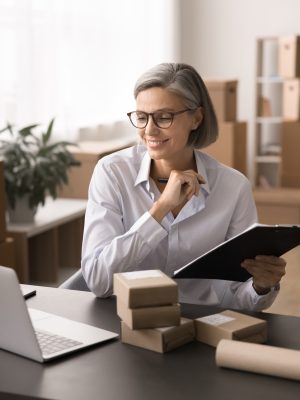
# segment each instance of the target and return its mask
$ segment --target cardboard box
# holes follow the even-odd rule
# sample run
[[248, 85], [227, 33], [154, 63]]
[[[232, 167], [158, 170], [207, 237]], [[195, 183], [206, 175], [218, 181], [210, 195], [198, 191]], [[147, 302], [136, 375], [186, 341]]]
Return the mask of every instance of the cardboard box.
[[281, 144], [282, 148], [281, 175], [281, 185], [285, 187], [300, 187], [300, 164], [299, 160], [300, 138], [300, 122], [284, 122], [282, 125], [282, 133]]
[[207, 147], [201, 150], [210, 155], [222, 163], [238, 170], [247, 176], [247, 122], [223, 122], [219, 124], [219, 136], [216, 142]]
[[237, 117], [237, 89], [238, 81], [236, 80], [231, 81], [225, 80], [205, 80], [205, 83], [214, 106], [215, 111], [219, 122], [224, 121], [236, 121]]
[[240, 313], [229, 310], [227, 310], [220, 313], [199, 318], [194, 320], [196, 332], [196, 340], [216, 347], [221, 339], [229, 339], [236, 340], [259, 343], [264, 343], [267, 339], [267, 325], [266, 321]]
[[136, 308], [135, 309], [127, 308], [117, 297], [117, 313], [119, 317], [123, 320], [130, 329], [140, 329], [173, 326], [179, 325], [180, 321], [180, 305], [178, 304], [161, 306]]
[[146, 270], [142, 271], [137, 271], [114, 274], [114, 294], [117, 296], [119, 301], [123, 302], [126, 307], [133, 308], [153, 306], [172, 305], [178, 303], [178, 292], [177, 283], [172, 279], [159, 270]]
[[295, 121], [299, 120], [300, 116], [300, 79], [294, 78], [296, 79], [289, 79], [283, 82], [283, 106], [282, 115], [285, 120], [290, 120]]
[[15, 260], [15, 251], [14, 242], [13, 238], [6, 238], [4, 241], [0, 242], [0, 265], [3, 266], [10, 267], [15, 269], [16, 265]]
[[0, 160], [0, 242], [5, 240], [6, 234], [6, 220], [5, 216], [6, 210], [5, 193], [4, 173], [4, 170], [3, 161]]
[[131, 330], [122, 320], [121, 325], [121, 341], [124, 343], [130, 344], [135, 346], [162, 353], [170, 351], [194, 340], [195, 334], [195, 329], [193, 321], [185, 318], [181, 318], [180, 325], [174, 327], [158, 328], [153, 329]]
[[294, 78], [300, 76], [300, 36], [291, 35], [289, 36], [281, 36], [279, 39], [279, 48], [278, 69], [279, 75], [285, 78]]
[[70, 198], [81, 198], [86, 199], [88, 196], [88, 188], [93, 171], [99, 159], [111, 153], [127, 147], [134, 143], [125, 142], [121, 139], [116, 139], [112, 140], [86, 141], [78, 142], [78, 147], [73, 147], [69, 149], [74, 155], [77, 160], [81, 162], [80, 166], [71, 168], [68, 173], [68, 184], [62, 187], [58, 192], [59, 197]]
[[279, 188], [274, 188], [266, 190], [256, 188], [253, 192], [254, 198], [258, 212], [259, 222], [265, 224], [300, 224], [300, 189], [292, 188]]

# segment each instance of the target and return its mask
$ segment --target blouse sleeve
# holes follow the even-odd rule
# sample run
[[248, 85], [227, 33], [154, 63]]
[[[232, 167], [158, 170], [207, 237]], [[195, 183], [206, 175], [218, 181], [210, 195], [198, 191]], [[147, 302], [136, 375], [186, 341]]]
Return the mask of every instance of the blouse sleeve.
[[82, 248], [82, 273], [90, 289], [99, 297], [105, 297], [110, 296], [113, 292], [113, 274], [119, 272], [131, 271], [137, 269], [138, 264], [154, 249], [167, 234], [164, 228], [146, 211], [131, 227], [128, 231], [125, 231], [123, 220], [123, 213], [127, 211], [123, 209], [120, 191], [120, 186], [115, 177], [103, 164], [99, 162], [96, 167], [92, 177], [89, 189], [89, 197], [86, 210], [85, 223]]

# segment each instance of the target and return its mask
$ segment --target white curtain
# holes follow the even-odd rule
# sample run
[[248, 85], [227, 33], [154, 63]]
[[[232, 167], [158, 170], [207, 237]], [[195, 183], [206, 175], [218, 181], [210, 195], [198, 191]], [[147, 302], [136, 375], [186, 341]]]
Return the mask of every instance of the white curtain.
[[55, 131], [60, 137], [75, 140], [79, 127], [125, 119], [127, 111], [134, 109], [133, 88], [136, 79], [146, 69], [160, 62], [169, 61], [178, 61], [179, 47], [178, 0], [0, 0], [0, 128], [8, 121], [18, 126], [36, 123], [47, 124], [52, 117], [56, 118]]

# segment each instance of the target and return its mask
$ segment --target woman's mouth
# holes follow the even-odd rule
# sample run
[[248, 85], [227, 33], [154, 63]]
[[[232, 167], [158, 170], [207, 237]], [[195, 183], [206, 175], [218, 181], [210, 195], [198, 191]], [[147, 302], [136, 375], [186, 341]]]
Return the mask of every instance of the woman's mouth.
[[155, 140], [153, 139], [147, 139], [146, 142], [148, 146], [152, 148], [156, 148], [161, 146], [166, 143], [169, 139], [160, 140], [156, 139]]

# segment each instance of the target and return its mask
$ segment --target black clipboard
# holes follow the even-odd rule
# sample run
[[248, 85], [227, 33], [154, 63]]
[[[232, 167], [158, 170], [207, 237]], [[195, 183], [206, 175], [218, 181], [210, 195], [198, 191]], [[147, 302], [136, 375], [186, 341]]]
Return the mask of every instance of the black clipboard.
[[254, 224], [240, 234], [217, 246], [191, 262], [174, 272], [172, 278], [177, 279], [214, 279], [244, 282], [252, 276], [244, 269], [240, 265], [245, 258], [253, 258], [257, 255], [269, 255], [280, 256], [300, 244], [300, 225], [272, 225]]

